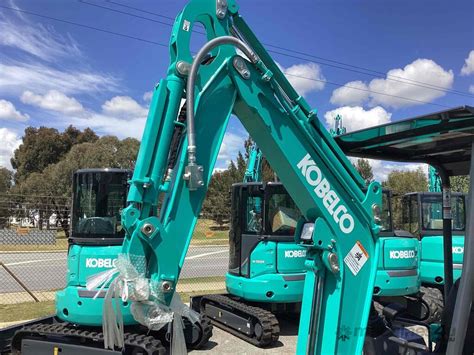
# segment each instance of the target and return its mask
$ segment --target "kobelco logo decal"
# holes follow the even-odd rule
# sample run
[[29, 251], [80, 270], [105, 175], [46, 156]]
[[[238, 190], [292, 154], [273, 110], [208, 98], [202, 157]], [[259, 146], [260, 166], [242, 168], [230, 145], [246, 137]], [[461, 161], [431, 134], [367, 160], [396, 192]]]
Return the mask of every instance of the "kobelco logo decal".
[[326, 178], [322, 174], [321, 170], [311, 158], [308, 153], [297, 165], [298, 169], [300, 169], [308, 184], [315, 187], [314, 190], [315, 194], [323, 201], [323, 205], [334, 220], [338, 224], [341, 231], [346, 234], [351, 233], [354, 228], [354, 218], [349, 214], [346, 206], [342, 204], [340, 199], [334, 190], [332, 190], [330, 185]]
[[87, 258], [86, 261], [86, 268], [111, 268], [115, 267], [115, 266], [117, 259], [107, 258]]
[[464, 247], [456, 246], [451, 248], [453, 249], [452, 250], [453, 254], [463, 254], [464, 250]]
[[306, 257], [306, 250], [286, 250], [284, 254], [285, 258], [302, 258]]
[[416, 254], [417, 253], [413, 250], [393, 250], [395, 251], [390, 251], [390, 259], [406, 259], [415, 258]]

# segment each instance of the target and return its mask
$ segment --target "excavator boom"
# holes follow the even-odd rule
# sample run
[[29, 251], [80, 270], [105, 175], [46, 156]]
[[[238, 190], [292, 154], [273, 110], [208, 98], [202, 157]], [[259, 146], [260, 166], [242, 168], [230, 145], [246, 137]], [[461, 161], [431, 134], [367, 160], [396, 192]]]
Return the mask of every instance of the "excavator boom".
[[[381, 186], [374, 181], [365, 194], [363, 180], [337, 145], [303, 97], [298, 94], [239, 14], [236, 2], [232, 0], [191, 0], [177, 17], [170, 41], [170, 64], [167, 75], [155, 89], [128, 197], [129, 206], [123, 211], [123, 224], [126, 231], [122, 252], [146, 264], [145, 275], [158, 298], [153, 300], [170, 306], [192, 235], [207, 189], [230, 116], [234, 114], [242, 123], [266, 157], [304, 216], [298, 223], [297, 231], [298, 241], [308, 248], [307, 269], [302, 315], [299, 331], [298, 353], [361, 353], [363, 345], [377, 263], [378, 248], [377, 235], [379, 228], [373, 219], [381, 205]], [[190, 48], [191, 34], [196, 23], [202, 23], [207, 34], [208, 42], [193, 59]], [[182, 98], [186, 98], [186, 106], [181, 106]], [[243, 51], [242, 55], [236, 54], [236, 49]], [[186, 122], [180, 119], [186, 113]]]

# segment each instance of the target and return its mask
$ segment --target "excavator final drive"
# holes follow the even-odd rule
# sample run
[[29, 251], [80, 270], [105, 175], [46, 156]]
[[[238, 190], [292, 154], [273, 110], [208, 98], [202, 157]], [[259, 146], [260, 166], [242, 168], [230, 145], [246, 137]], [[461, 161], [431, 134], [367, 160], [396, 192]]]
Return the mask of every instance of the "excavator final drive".
[[[235, 0], [191, 0], [176, 18], [170, 42], [170, 63], [166, 77], [160, 81], [155, 89], [127, 199], [128, 205], [122, 212], [122, 225], [126, 235], [114, 270], [100, 276], [109, 287], [104, 299], [102, 343], [110, 349], [124, 348], [120, 308], [113, 307], [113, 300], [128, 302], [134, 319], [150, 330], [169, 326], [174, 354], [186, 352], [178, 340], [182, 338], [182, 318], [196, 321], [195, 315], [182, 304], [175, 290], [231, 113], [239, 119], [260, 148], [301, 212], [295, 231], [296, 242], [306, 248], [306, 273], [297, 348], [298, 354], [354, 354], [363, 352], [366, 332], [374, 341], [381, 338], [368, 326], [369, 314], [373, 319], [372, 295], [377, 268], [379, 249], [378, 238], [382, 189], [379, 183], [373, 181], [364, 192], [365, 183], [302, 96], [297, 93], [239, 14]], [[193, 57], [190, 48], [192, 30], [197, 21], [204, 26], [209, 41]], [[68, 334], [59, 334], [52, 338], [43, 338], [44, 343], [64, 339]], [[253, 318], [245, 325], [252, 329], [260, 327]], [[100, 294], [100, 282], [88, 288]], [[22, 341], [41, 332], [33, 329]], [[100, 349], [90, 347], [87, 353], [98, 354]], [[84, 326], [78, 321], [71, 332]]]

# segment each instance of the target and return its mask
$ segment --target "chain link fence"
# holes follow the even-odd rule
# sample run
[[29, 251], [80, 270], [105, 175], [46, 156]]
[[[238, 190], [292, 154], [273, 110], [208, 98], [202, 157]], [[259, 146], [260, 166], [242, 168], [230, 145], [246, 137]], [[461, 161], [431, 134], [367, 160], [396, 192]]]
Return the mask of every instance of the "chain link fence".
[[[0, 195], [0, 312], [7, 309], [9, 305], [31, 304], [31, 302], [46, 302], [53, 303], [55, 291], [64, 288], [66, 283], [68, 238], [69, 232], [71, 202], [69, 198], [57, 197], [12, 195]], [[221, 292], [225, 290], [225, 275], [228, 265], [228, 234], [229, 228], [227, 216], [200, 216], [188, 251], [177, 291], [186, 296], [198, 294]]]

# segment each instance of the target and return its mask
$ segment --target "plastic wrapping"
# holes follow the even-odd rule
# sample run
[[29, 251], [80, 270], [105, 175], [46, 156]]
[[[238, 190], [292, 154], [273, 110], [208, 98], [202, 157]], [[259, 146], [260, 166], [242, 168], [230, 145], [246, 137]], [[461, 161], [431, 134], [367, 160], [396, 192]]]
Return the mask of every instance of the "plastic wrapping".
[[[104, 348], [114, 350], [116, 347], [123, 350], [124, 344], [124, 327], [121, 309], [120, 299], [117, 295], [117, 284], [119, 280], [117, 277], [110, 285], [104, 299], [102, 321], [104, 340]], [[115, 307], [114, 309], [113, 298], [115, 298]]]
[[131, 311], [134, 318], [137, 322], [145, 326], [151, 330], [159, 330], [172, 321], [174, 314], [169, 307], [161, 304], [149, 301], [144, 302], [136, 302], [132, 303], [131, 307]]
[[171, 347], [171, 354], [178, 355], [187, 353], [183, 328], [184, 328], [182, 317], [187, 317], [192, 324], [200, 321], [199, 314], [192, 310], [182, 302], [180, 296], [174, 292], [170, 306], [165, 305], [162, 290], [157, 283], [145, 277], [146, 267], [146, 259], [142, 256], [120, 254], [114, 268], [95, 275], [87, 279], [87, 288], [91, 290], [99, 288], [94, 298], [108, 285], [108, 289], [104, 299], [103, 312], [103, 323], [104, 347], [108, 349], [118, 348], [123, 349], [124, 343], [124, 325], [120, 305], [121, 301], [133, 301], [131, 305], [131, 312], [137, 322], [152, 330], [159, 330], [172, 322]]

